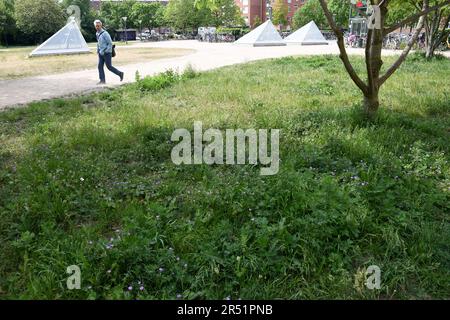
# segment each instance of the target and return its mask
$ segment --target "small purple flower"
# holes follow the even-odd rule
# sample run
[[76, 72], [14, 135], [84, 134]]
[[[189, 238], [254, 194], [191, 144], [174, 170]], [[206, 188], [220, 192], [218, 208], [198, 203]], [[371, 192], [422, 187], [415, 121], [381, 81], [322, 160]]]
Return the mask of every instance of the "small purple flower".
[[183, 296], [181, 294], [177, 294], [176, 298], [177, 296], [177, 299], [182, 299]]
[[144, 289], [144, 286], [142, 286], [138, 289], [141, 291], [144, 291], [145, 287]]
[[131, 287], [130, 285], [128, 288], [128, 291], [132, 291], [133, 289], [132, 285]]
[[184, 265], [184, 268], [187, 268], [188, 266], [186, 262]]

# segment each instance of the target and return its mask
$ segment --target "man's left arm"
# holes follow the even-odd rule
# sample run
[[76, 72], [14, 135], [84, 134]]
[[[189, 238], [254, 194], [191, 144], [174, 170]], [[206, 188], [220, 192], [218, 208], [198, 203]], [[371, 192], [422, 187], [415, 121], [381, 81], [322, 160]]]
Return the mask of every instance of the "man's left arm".
[[98, 41], [98, 52], [102, 57], [105, 53], [105, 51], [107, 47], [106, 44], [105, 38], [105, 34], [104, 33], [100, 35]]
[[107, 48], [105, 51], [106, 52], [112, 52], [112, 50], [113, 44], [112, 39], [109, 33], [107, 31], [105, 35]]

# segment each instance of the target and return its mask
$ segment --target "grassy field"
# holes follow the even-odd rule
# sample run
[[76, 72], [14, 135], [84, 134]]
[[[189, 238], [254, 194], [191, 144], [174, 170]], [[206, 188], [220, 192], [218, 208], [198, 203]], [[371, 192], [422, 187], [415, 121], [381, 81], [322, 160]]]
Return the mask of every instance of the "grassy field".
[[[0, 80], [9, 79], [14, 79], [26, 77], [59, 73], [88, 69], [93, 69], [97, 68], [96, 45], [89, 44], [93, 53], [89, 54], [58, 56], [53, 56], [28, 58], [28, 56], [35, 47], [22, 47], [5, 50], [0, 50], [0, 63], [2, 66], [0, 69]], [[154, 60], [182, 56], [193, 52], [192, 50], [182, 49], [146, 48], [133, 48], [132, 44], [128, 45], [117, 43], [117, 50], [118, 55], [114, 59], [114, 65], [118, 66], [128, 64], [139, 62], [148, 62]]]
[[[285, 298], [290, 299], [322, 299], [326, 298], [383, 299], [450, 298], [450, 165], [450, 60], [423, 61], [420, 57], [411, 57], [382, 90], [382, 109], [376, 121], [366, 123], [360, 115], [360, 94], [348, 78], [338, 57], [289, 58], [251, 63], [199, 74], [191, 72], [180, 79], [162, 76], [118, 89], [67, 100], [59, 99], [30, 105], [26, 108], [0, 113], [0, 298], [63, 299], [225, 299]], [[202, 121], [204, 128], [280, 128], [281, 171], [275, 176], [262, 177], [257, 166], [175, 166], [171, 161], [171, 133], [178, 128], [193, 128], [194, 121]], [[362, 273], [370, 264], [381, 267], [381, 290], [369, 290], [361, 282]], [[82, 290], [66, 290], [66, 267], [78, 264], [82, 273]], [[362, 58], [355, 58], [357, 70], [363, 72]]]

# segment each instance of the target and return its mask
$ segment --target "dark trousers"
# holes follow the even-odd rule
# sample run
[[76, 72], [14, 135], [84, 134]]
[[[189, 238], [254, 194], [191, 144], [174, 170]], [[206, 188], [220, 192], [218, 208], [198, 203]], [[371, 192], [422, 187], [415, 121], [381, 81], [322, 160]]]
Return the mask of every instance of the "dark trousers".
[[105, 63], [108, 69], [108, 70], [120, 77], [121, 73], [121, 72], [114, 67], [112, 65], [112, 54], [110, 53], [106, 53], [102, 56], [103, 55], [98, 54], [99, 60], [98, 66], [100, 81], [104, 82], [106, 81], [105, 76], [104, 67]]

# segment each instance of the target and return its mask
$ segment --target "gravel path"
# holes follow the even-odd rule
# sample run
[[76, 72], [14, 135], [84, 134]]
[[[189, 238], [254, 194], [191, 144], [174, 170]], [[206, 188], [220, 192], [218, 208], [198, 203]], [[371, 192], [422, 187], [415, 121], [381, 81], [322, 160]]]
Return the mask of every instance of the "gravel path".
[[[263, 59], [290, 56], [309, 55], [338, 54], [338, 48], [334, 42], [329, 45], [312, 46], [254, 47], [224, 43], [203, 43], [193, 40], [186, 41], [173, 41], [154, 43], [138, 43], [133, 46], [140, 47], [167, 48], [176, 48], [195, 49], [194, 53], [179, 57], [137, 63], [119, 67], [125, 74], [124, 83], [134, 82], [136, 70], [143, 76], [152, 75], [170, 69], [177, 69], [181, 72], [188, 65], [199, 71], [209, 70], [225, 66]], [[105, 69], [109, 85], [101, 87], [95, 85], [98, 81], [98, 73], [96, 69], [64, 73], [55, 75], [39, 76], [13, 80], [0, 80], [0, 110], [27, 104], [31, 102], [73, 95], [98, 90], [107, 87], [113, 87], [121, 84], [118, 78]], [[364, 54], [363, 49], [348, 49], [349, 54]], [[398, 54], [398, 52], [384, 51], [384, 54]]]

